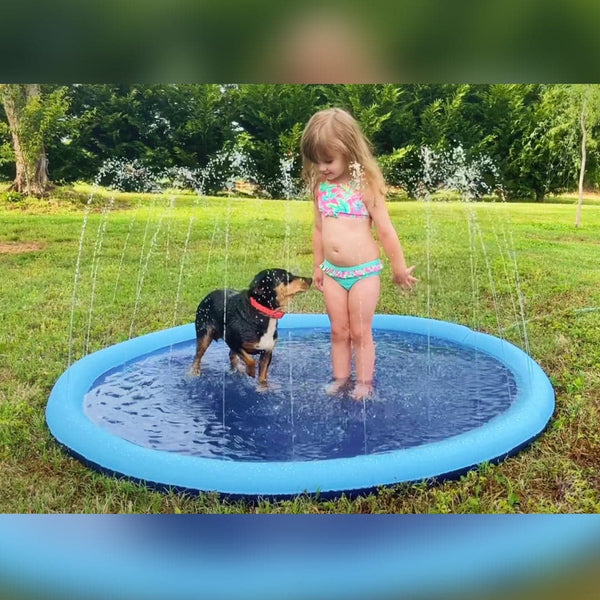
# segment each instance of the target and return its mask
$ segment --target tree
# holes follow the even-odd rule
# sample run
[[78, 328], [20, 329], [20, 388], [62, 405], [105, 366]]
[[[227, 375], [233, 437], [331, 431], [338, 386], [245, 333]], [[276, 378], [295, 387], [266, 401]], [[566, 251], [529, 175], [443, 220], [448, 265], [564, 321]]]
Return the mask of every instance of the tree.
[[507, 198], [533, 198], [542, 202], [546, 194], [559, 190], [564, 184], [561, 171], [556, 165], [556, 157], [552, 155], [546, 132], [548, 127], [547, 119], [540, 102], [541, 87], [537, 84], [492, 84], [483, 88], [481, 95], [481, 134], [476, 143], [476, 150], [490, 156], [497, 166], [503, 191]]
[[578, 190], [579, 194], [576, 215], [575, 226], [580, 228], [581, 218], [581, 214], [583, 202], [583, 186], [585, 173], [586, 157], [587, 132], [586, 109], [586, 98], [584, 98], [582, 104], [580, 116], [580, 124], [582, 132], [581, 151], [581, 160], [579, 181]]
[[213, 84], [123, 85], [109, 84], [76, 84], [68, 87], [69, 110], [66, 122], [67, 133], [62, 140], [49, 143], [48, 150], [53, 158], [53, 175], [58, 182], [95, 181], [108, 160], [123, 163], [138, 163], [155, 173], [174, 167], [183, 167], [191, 170], [206, 166], [212, 156], [234, 137], [230, 127], [231, 118], [222, 86]]
[[586, 85], [582, 86], [574, 86], [582, 89], [576, 91], [576, 97], [581, 94], [580, 109], [580, 125], [582, 134], [580, 170], [578, 192], [579, 192], [575, 223], [575, 227], [580, 227], [581, 223], [581, 216], [583, 201], [583, 189], [586, 166], [588, 138], [591, 136], [593, 126], [600, 124], [600, 87], [592, 85]]
[[329, 105], [341, 107], [349, 111], [358, 121], [364, 134], [373, 144], [377, 148], [385, 136], [385, 125], [395, 111], [399, 111], [402, 88], [396, 85], [388, 84], [337, 84], [324, 88], [325, 99]]
[[282, 160], [290, 156], [293, 162], [290, 175], [298, 180], [300, 174], [299, 145], [303, 128], [313, 112], [322, 107], [326, 86], [291, 84], [242, 84], [228, 89], [227, 94], [232, 120], [231, 126], [236, 130], [236, 142], [238, 146], [243, 143], [245, 152], [256, 168], [255, 178], [257, 183], [273, 197], [281, 197], [285, 192], [283, 184]]
[[577, 176], [579, 196], [576, 213], [575, 226], [579, 227], [581, 223], [581, 214], [583, 202], [583, 191], [590, 163], [597, 162], [597, 130], [600, 125], [600, 86], [591, 84], [575, 84], [573, 85], [558, 85], [549, 87], [544, 97], [544, 103], [550, 107], [548, 111], [551, 117], [551, 125], [549, 132], [555, 146], [561, 154], [565, 156], [570, 166], [571, 186]]
[[48, 167], [48, 159], [45, 146], [46, 140], [57, 132], [60, 119], [64, 117], [67, 107], [64, 88], [59, 88], [48, 94], [43, 94], [39, 84], [1, 84], [0, 93], [10, 132], [14, 154], [15, 168], [15, 177], [10, 189], [21, 193], [38, 197], [44, 196], [51, 186]]

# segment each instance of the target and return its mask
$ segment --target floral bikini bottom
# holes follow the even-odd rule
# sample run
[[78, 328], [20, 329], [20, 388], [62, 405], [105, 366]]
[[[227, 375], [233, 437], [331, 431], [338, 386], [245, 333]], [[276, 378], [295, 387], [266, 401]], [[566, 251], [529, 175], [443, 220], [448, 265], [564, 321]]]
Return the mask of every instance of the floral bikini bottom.
[[383, 266], [381, 259], [379, 259], [351, 267], [339, 267], [326, 260], [320, 265], [320, 269], [340, 284], [345, 289], [349, 291], [356, 282], [367, 277], [378, 274], [382, 270]]

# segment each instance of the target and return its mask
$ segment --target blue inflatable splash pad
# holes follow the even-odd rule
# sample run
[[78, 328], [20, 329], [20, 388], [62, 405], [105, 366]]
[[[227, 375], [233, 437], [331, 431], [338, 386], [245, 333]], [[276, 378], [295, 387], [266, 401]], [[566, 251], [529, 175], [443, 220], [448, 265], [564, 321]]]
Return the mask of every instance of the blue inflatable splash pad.
[[200, 491], [216, 491], [227, 495], [287, 497], [304, 493], [328, 495], [350, 494], [386, 485], [454, 476], [486, 461], [498, 461], [520, 450], [543, 431], [554, 410], [554, 392], [546, 375], [532, 358], [510, 342], [451, 323], [415, 317], [376, 315], [373, 325], [377, 356], [376, 394], [370, 400], [357, 402], [346, 396], [332, 397], [324, 393], [329, 375], [329, 322], [326, 315], [286, 315], [279, 324], [279, 340], [269, 375], [269, 388], [262, 392], [251, 378], [229, 370], [228, 349], [223, 342], [213, 343], [204, 356], [202, 377], [188, 375], [196, 346], [193, 324], [168, 329], [123, 342], [84, 357], [64, 372], [52, 390], [46, 413], [48, 426], [57, 440], [85, 462], [104, 471], [163, 487]]

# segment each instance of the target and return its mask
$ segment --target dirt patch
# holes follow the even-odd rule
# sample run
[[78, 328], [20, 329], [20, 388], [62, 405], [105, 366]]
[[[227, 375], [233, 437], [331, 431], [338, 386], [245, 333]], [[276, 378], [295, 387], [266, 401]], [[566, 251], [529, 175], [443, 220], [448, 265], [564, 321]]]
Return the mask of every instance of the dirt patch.
[[22, 253], [39, 251], [43, 248], [43, 244], [36, 242], [0, 242], [0, 254], [15, 254]]

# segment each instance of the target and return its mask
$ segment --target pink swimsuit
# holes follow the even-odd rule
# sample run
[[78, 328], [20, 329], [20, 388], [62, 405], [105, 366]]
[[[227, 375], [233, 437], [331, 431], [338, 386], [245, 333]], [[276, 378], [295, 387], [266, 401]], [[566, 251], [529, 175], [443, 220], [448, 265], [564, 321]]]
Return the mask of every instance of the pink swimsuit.
[[361, 191], [351, 182], [347, 184], [335, 184], [324, 181], [320, 183], [317, 196], [318, 207], [323, 216], [334, 217], [369, 217], [369, 214], [363, 202]]
[[[370, 216], [363, 202], [360, 190], [351, 182], [347, 184], [334, 184], [327, 182], [320, 182], [317, 198], [319, 210], [323, 216], [332, 217], [366, 217]], [[380, 259], [349, 267], [339, 267], [326, 260], [320, 265], [321, 269], [349, 292], [355, 283], [364, 278], [378, 274], [382, 270], [383, 265]]]

